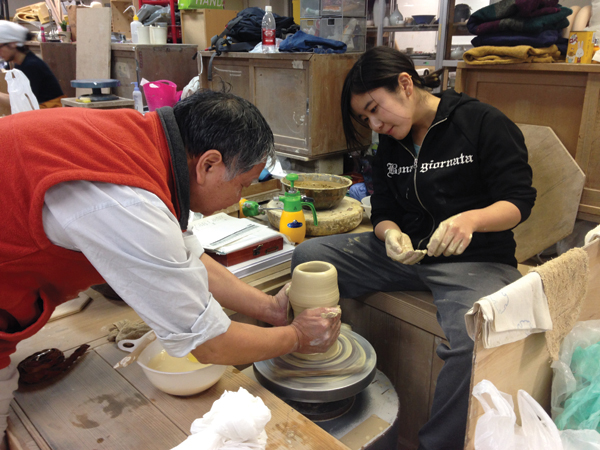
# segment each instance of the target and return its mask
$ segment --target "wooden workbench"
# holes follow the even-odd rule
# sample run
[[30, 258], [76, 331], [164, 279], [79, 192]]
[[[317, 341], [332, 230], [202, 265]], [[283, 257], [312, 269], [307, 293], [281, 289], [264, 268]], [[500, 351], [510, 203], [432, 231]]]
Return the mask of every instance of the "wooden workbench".
[[[205, 392], [189, 397], [176, 397], [161, 392], [152, 385], [136, 363], [118, 371], [111, 367], [125, 355], [113, 342], [107, 342], [107, 327], [121, 319], [138, 320], [136, 313], [123, 302], [109, 300], [89, 289], [88, 294], [93, 297], [92, 303], [82, 312], [48, 323], [43, 330], [31, 338], [20, 343], [12, 359], [15, 364], [37, 351], [54, 347], [63, 350], [66, 355], [83, 343], [88, 343], [91, 348], [63, 377], [45, 384], [19, 388], [11, 405], [9, 429], [23, 449], [36, 450], [130, 449], [161, 450], [173, 448], [186, 439], [192, 422], [206, 413], [225, 390], [236, 391], [241, 387], [260, 397], [271, 411], [272, 417], [266, 428], [268, 439], [267, 449], [349, 449], [347, 447], [238, 370], [230, 366], [217, 384]], [[255, 278], [256, 283], [278, 274], [276, 269], [272, 274]]]

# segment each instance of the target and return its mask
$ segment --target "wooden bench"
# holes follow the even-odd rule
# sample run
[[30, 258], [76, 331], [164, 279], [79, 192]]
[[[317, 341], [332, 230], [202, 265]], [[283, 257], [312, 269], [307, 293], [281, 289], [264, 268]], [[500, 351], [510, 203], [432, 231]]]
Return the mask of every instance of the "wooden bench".
[[[401, 407], [399, 449], [416, 449], [418, 445], [418, 430], [428, 419], [438, 374], [443, 364], [434, 351], [445, 338], [436, 318], [436, 309], [430, 292], [376, 292], [356, 299], [340, 299], [343, 312], [343, 322], [350, 324], [356, 332], [365, 337], [374, 347], [378, 356], [378, 367], [393, 383], [400, 399]], [[533, 171], [533, 184], [538, 192], [536, 202], [529, 219], [514, 229], [517, 244], [516, 257], [521, 264], [572, 233], [585, 180], [584, 175], [564, 146], [549, 127], [526, 125], [519, 125], [524, 134], [529, 153], [529, 161]], [[528, 268], [522, 267], [525, 273]]]

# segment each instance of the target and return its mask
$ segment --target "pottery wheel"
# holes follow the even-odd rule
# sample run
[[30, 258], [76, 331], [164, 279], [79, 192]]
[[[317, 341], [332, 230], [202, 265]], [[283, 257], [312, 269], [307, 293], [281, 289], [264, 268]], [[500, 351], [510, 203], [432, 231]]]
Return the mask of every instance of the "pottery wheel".
[[[327, 210], [316, 211], [318, 226], [314, 226], [312, 212], [310, 209], [303, 209], [303, 211], [306, 223], [308, 236], [324, 236], [343, 233], [350, 231], [357, 227], [362, 222], [363, 216], [363, 208], [360, 202], [350, 197], [345, 197], [337, 207]], [[282, 212], [281, 209], [267, 210], [267, 216], [270, 223], [275, 229], [279, 229], [279, 224]], [[265, 207], [269, 208], [283, 208], [283, 203], [272, 199]]]
[[254, 373], [259, 382], [276, 395], [282, 398], [301, 402], [314, 403], [320, 403], [338, 401], [355, 395], [367, 387], [374, 378], [376, 370], [376, 354], [370, 343], [361, 336], [349, 330], [342, 328], [338, 341], [338, 350], [328, 359], [315, 361], [299, 358], [293, 354], [286, 355], [268, 360], [254, 363]]

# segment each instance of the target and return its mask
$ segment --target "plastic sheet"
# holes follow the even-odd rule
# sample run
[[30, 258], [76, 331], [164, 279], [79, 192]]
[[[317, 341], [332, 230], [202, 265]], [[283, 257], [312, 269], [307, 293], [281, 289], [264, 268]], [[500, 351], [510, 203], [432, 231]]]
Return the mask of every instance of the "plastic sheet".
[[7, 91], [9, 95], [11, 110], [11, 115], [20, 112], [35, 110], [39, 109], [39, 105], [37, 99], [31, 89], [30, 81], [24, 73], [17, 69], [16, 69], [6, 71], [5, 79], [7, 83]]
[[559, 429], [586, 430], [593, 430], [600, 431], [600, 320], [593, 321], [577, 322], [570, 334], [566, 336], [561, 347], [559, 359], [552, 364], [554, 371], [551, 402], [553, 419]]

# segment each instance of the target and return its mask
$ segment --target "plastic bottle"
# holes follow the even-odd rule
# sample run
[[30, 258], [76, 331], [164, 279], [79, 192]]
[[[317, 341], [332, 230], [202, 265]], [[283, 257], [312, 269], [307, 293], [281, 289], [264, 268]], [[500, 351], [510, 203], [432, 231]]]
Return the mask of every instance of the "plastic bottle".
[[142, 94], [138, 86], [138, 82], [131, 82], [134, 86], [133, 96], [134, 104], [134, 108], [138, 111], [143, 114], [144, 112]]
[[47, 42], [46, 37], [45, 31], [43, 26], [41, 26], [40, 29], [40, 34], [41, 42]]
[[275, 19], [272, 13], [272, 7], [268, 4], [265, 8], [265, 14], [262, 21], [262, 53], [277, 53], [276, 44], [276, 24]]
[[138, 28], [144, 25], [139, 21], [138, 16], [134, 14], [133, 20], [130, 25], [132, 43], [138, 43]]

